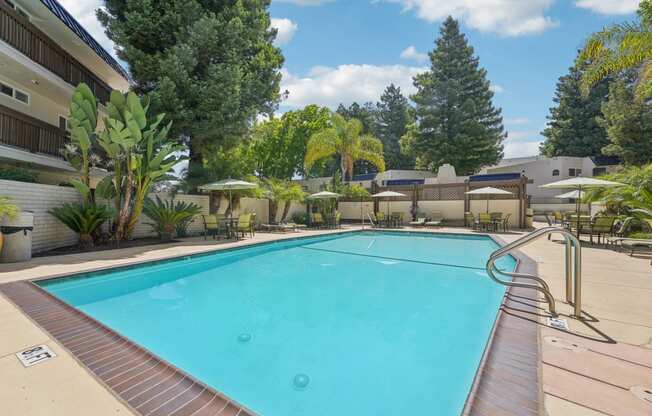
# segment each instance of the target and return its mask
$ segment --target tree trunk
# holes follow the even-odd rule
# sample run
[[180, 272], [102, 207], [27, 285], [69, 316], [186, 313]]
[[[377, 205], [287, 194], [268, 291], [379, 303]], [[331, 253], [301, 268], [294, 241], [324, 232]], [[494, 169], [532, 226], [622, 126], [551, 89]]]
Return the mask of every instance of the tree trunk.
[[285, 201], [284, 206], [281, 222], [285, 222], [291, 206], [292, 201]]
[[93, 239], [91, 235], [89, 234], [80, 234], [79, 239], [79, 246], [82, 251], [88, 250], [94, 246]]
[[269, 199], [269, 221], [271, 224], [276, 223], [276, 219], [278, 208], [278, 202], [271, 199]]
[[209, 194], [209, 213], [211, 214], [215, 214], [219, 213], [219, 211], [221, 204], [222, 196], [222, 192], [218, 191], [211, 191]]
[[118, 215], [118, 220], [116, 228], [116, 239], [119, 241], [124, 240], [126, 236], [127, 221], [129, 220], [131, 208], [131, 202], [133, 186], [133, 173], [129, 172], [126, 179], [122, 192], [124, 199]]

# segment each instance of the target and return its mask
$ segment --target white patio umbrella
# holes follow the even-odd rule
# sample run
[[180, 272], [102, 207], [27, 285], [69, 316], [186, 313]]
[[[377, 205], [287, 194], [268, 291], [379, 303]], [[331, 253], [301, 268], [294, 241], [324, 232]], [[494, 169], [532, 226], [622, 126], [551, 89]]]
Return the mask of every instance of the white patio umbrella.
[[328, 199], [339, 198], [340, 194], [328, 191], [322, 191], [310, 195], [306, 198], [311, 199]]
[[585, 196], [585, 192], [583, 191], [576, 190], [555, 196], [555, 198], [562, 199], [581, 199]]
[[[610, 187], [625, 186], [621, 183], [598, 179], [582, 177], [576, 177], [568, 179], [541, 185], [540, 188], [549, 189], [572, 189], [578, 191], [579, 195], [583, 196], [583, 190], [594, 188]], [[577, 234], [579, 238], [580, 228], [580, 207], [581, 197], [576, 199]]]
[[372, 198], [377, 198], [381, 199], [388, 198], [388, 202], [387, 207], [387, 216], [389, 219], [390, 207], [390, 200], [389, 198], [398, 197], [404, 197], [407, 195], [398, 192], [390, 191], [386, 191], [371, 195]]
[[489, 213], [489, 195], [513, 195], [513, 193], [508, 191], [496, 188], [490, 187], [484, 187], [467, 192], [464, 194], [471, 195], [483, 195], [487, 196], [486, 212]]
[[230, 179], [225, 179], [212, 183], [204, 185], [199, 186], [198, 189], [208, 191], [219, 191], [229, 190], [229, 206], [231, 209], [230, 213], [230, 217], [231, 223], [233, 220], [233, 213], [232, 194], [232, 190], [240, 190], [253, 189], [258, 187], [258, 185], [253, 183], [247, 182], [242, 180]]

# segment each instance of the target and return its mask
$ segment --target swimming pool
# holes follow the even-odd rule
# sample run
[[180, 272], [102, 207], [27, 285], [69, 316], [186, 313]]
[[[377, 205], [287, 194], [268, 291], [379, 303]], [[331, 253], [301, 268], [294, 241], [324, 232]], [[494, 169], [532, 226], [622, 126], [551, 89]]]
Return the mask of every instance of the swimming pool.
[[[331, 236], [292, 240], [79, 277], [38, 282], [47, 291], [261, 415], [402, 414], [406, 413], [452, 415], [461, 413], [493, 325], [505, 289], [485, 276], [484, 263], [497, 244], [485, 236], [408, 233], [357, 232]], [[513, 270], [515, 260], [506, 256], [498, 266]]]

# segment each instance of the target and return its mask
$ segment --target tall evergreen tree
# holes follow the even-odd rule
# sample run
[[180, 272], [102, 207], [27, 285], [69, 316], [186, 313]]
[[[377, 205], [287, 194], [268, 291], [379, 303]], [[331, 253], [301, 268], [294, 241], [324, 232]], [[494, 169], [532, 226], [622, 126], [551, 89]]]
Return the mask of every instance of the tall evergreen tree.
[[130, 1], [120, 0], [104, 0], [105, 8], [96, 12], [109, 38], [116, 43], [118, 57], [129, 64], [136, 92], [151, 93], [154, 112], [165, 112], [173, 121], [173, 134], [189, 140], [192, 162], [202, 164], [208, 155], [225, 151], [237, 143], [260, 113], [269, 113], [274, 110], [279, 100], [280, 70], [283, 60], [280, 50], [272, 45], [278, 31], [270, 27], [269, 0], [227, 1], [185, 0]]
[[641, 165], [652, 162], [652, 104], [636, 99], [635, 87], [621, 80], [614, 82], [610, 85], [609, 98], [602, 106], [603, 117], [597, 120], [607, 131], [610, 141], [602, 150], [603, 154], [618, 156], [624, 163], [632, 165]]
[[577, 64], [569, 69], [569, 73], [559, 78], [557, 85], [554, 100], [556, 106], [550, 109], [547, 126], [541, 134], [546, 138], [540, 147], [540, 153], [548, 157], [563, 156], [583, 157], [600, 155], [603, 147], [609, 143], [605, 129], [597, 121], [597, 117], [602, 116], [601, 107], [609, 92], [609, 84], [611, 78], [604, 79], [596, 84], [591, 90], [589, 95], [585, 97], [581, 95], [581, 86], [583, 71]]
[[400, 142], [401, 137], [406, 134], [408, 125], [411, 123], [408, 100], [402, 94], [400, 88], [392, 84], [386, 88], [381, 97], [380, 101], [376, 104], [375, 131], [378, 138], [383, 142], [384, 150], [384, 157], [387, 169], [412, 169], [415, 165], [414, 157], [401, 153]]
[[436, 42], [436, 48], [429, 54], [432, 69], [415, 77], [413, 82], [418, 91], [411, 97], [415, 104], [416, 121], [404, 139], [403, 145], [417, 158], [417, 165], [435, 170], [442, 164], [451, 163], [460, 175], [473, 174], [483, 166], [497, 163], [503, 155], [502, 142], [505, 136], [500, 109], [495, 108], [492, 103], [493, 94], [486, 76], [486, 70], [479, 67], [479, 61], [464, 35], [460, 32], [458, 22], [449, 16], [440, 28], [440, 37]]

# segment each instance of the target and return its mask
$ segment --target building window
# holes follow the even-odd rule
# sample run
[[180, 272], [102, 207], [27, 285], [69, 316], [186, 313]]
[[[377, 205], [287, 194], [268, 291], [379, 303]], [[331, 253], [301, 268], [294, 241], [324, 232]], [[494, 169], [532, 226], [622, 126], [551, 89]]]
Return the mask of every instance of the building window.
[[29, 100], [30, 98], [28, 94], [4, 83], [0, 82], [0, 93], [1, 93], [25, 104], [29, 106]]
[[552, 176], [559, 176], [560, 172], [558, 169], [554, 169], [552, 172]]
[[596, 167], [594, 168], [593, 169], [593, 176], [600, 176], [606, 174], [607, 172], [605, 167]]
[[582, 170], [580, 169], [573, 168], [569, 168], [569, 176], [572, 177], [581, 176]]
[[68, 118], [64, 116], [60, 115], [59, 116], [59, 128], [63, 130], [70, 130], [70, 127]]

